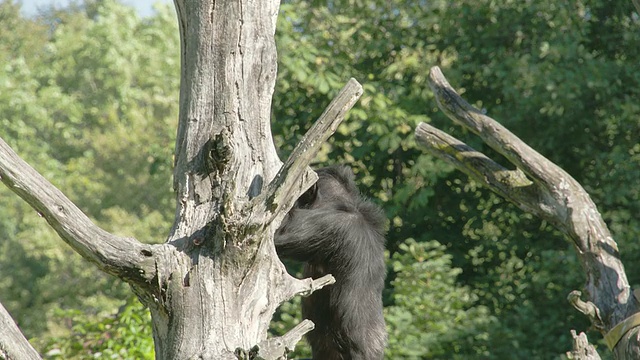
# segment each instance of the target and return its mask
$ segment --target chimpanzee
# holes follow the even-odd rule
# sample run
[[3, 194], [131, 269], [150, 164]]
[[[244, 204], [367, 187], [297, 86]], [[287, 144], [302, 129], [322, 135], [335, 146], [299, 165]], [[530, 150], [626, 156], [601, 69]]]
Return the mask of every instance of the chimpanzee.
[[315, 328], [306, 336], [311, 346], [314, 360], [382, 360], [387, 337], [383, 316], [382, 295], [386, 273], [384, 258], [385, 240], [384, 236], [385, 218], [381, 209], [361, 196], [355, 184], [353, 171], [345, 166], [333, 166], [317, 170], [319, 178], [316, 184], [300, 197], [285, 218], [275, 237], [276, 250], [280, 257], [306, 262], [303, 276], [317, 278], [330, 273], [335, 277], [336, 283], [315, 292], [302, 300], [302, 316], [315, 322]]

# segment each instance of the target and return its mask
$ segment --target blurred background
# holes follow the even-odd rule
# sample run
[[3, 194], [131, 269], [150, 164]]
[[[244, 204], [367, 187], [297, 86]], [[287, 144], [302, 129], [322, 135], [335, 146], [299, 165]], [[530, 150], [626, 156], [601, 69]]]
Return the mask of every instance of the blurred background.
[[[21, 1], [13, 1], [21, 3], [22, 7], [21, 9], [23, 15], [31, 17], [47, 11], [52, 8], [61, 8], [69, 6], [71, 4], [82, 4], [82, 2], [77, 0], [23, 0]], [[139, 16], [149, 16], [154, 14], [153, 8], [154, 4], [173, 4], [173, 0], [121, 0], [120, 3], [134, 8]]]

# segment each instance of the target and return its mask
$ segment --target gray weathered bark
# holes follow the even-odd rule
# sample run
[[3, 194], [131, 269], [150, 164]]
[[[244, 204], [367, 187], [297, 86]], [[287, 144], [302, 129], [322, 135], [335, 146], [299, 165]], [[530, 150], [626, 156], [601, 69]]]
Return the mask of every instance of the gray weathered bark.
[[600, 356], [595, 349], [594, 346], [589, 343], [587, 337], [585, 333], [576, 334], [576, 330], [571, 330], [573, 341], [573, 349], [566, 353], [568, 359], [583, 360], [601, 360]]
[[28, 342], [19, 329], [4, 307], [0, 303], [0, 359], [16, 359], [29, 360], [42, 359], [36, 351]]
[[[270, 107], [276, 76], [275, 24], [279, 5], [277, 0], [250, 1], [176, 0], [181, 42], [181, 60], [180, 116], [175, 151], [174, 186], [177, 200], [175, 222], [165, 243], [158, 245], [145, 245], [135, 239], [112, 235], [93, 224], [70, 200], [23, 161], [0, 139], [0, 177], [5, 184], [35, 208], [70, 246], [101, 269], [128, 282], [142, 301], [151, 310], [156, 354], [157, 359], [232, 359], [258, 355], [266, 359], [282, 358], [313, 325], [305, 320], [282, 338], [267, 339], [268, 325], [275, 310], [283, 302], [298, 294], [307, 294], [335, 281], [330, 275], [314, 280], [299, 280], [289, 276], [275, 253], [273, 234], [297, 197], [315, 181], [316, 175], [307, 166], [363, 92], [359, 83], [351, 79], [283, 165], [276, 153], [270, 131]], [[0, 339], [0, 349], [16, 349], [15, 345]]]
[[631, 326], [615, 327], [639, 311], [639, 304], [632, 293], [622, 264], [620, 260], [617, 246], [592, 200], [580, 184], [567, 173], [535, 151], [501, 125], [464, 101], [450, 86], [438, 68], [433, 67], [430, 74], [430, 85], [435, 94], [440, 108], [451, 120], [478, 135], [484, 142], [506, 158], [516, 169], [508, 169], [449, 135], [427, 124], [421, 123], [416, 130], [416, 137], [419, 144], [432, 154], [452, 164], [475, 180], [512, 202], [524, 211], [529, 212], [551, 223], [565, 234], [572, 241], [587, 278], [585, 286], [590, 301], [584, 302], [579, 299], [579, 291], [570, 295], [570, 302], [592, 320], [593, 324], [603, 335], [610, 334], [607, 339], [618, 359], [640, 359], [639, 328]]

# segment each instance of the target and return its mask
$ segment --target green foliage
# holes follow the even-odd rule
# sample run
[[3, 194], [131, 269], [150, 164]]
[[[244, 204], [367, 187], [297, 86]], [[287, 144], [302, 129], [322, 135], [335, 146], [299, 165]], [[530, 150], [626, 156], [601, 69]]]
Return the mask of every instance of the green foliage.
[[490, 315], [487, 307], [476, 305], [478, 298], [468, 286], [457, 286], [456, 279], [461, 273], [460, 269], [452, 267], [451, 256], [445, 254], [446, 247], [435, 241], [417, 243], [411, 238], [399, 245], [399, 251], [392, 256], [391, 264], [396, 276], [392, 282], [393, 290], [392, 300], [394, 304], [385, 308], [385, 313], [390, 339], [386, 358], [401, 359], [455, 359], [486, 358], [490, 352], [487, 347], [488, 331], [496, 320]]
[[[61, 10], [52, 9], [35, 18], [25, 18], [20, 15], [19, 6], [8, 0], [0, 1], [0, 20], [11, 30], [0, 34], [0, 134], [18, 154], [58, 187], [98, 224], [115, 233], [135, 236], [143, 241], [162, 242], [170, 227], [174, 207], [171, 186], [171, 166], [178, 106], [179, 42], [174, 10], [168, 6], [160, 7], [154, 16], [141, 20], [132, 8], [111, 0], [95, 1]], [[124, 284], [100, 272], [65, 245], [43, 220], [16, 195], [0, 187], [0, 274], [0, 300], [6, 306], [28, 337], [38, 339], [41, 344], [49, 337], [68, 333], [68, 323], [55, 316], [62, 310], [73, 309], [93, 319], [112, 313], [131, 292]]]
[[55, 314], [57, 320], [71, 323], [70, 333], [51, 339], [44, 349], [45, 357], [49, 359], [129, 359], [133, 360], [144, 359], [154, 359], [155, 355], [150, 324], [151, 320], [149, 312], [137, 299], [131, 298], [119, 310], [117, 314], [101, 318], [89, 318], [79, 310], [72, 310], [60, 311]]

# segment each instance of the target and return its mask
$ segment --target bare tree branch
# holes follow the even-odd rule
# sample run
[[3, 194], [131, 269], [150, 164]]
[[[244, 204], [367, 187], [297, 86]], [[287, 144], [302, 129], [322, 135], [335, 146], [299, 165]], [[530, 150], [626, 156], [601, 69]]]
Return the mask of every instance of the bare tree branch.
[[[532, 213], [553, 224], [573, 241], [579, 259], [585, 270], [587, 281], [585, 286], [590, 298], [589, 302], [573, 301], [576, 305], [592, 304], [593, 308], [588, 313], [600, 314], [602, 324], [594, 323], [604, 334], [638, 311], [638, 302], [633, 301], [628, 281], [620, 259], [617, 246], [592, 200], [579, 183], [563, 170], [542, 156], [497, 122], [471, 106], [456, 93], [444, 77], [439, 68], [435, 67], [431, 69], [429, 81], [440, 108], [450, 119], [481, 137], [483, 141], [501, 154], [515, 166], [516, 170], [507, 170], [453, 137], [448, 136], [422, 123], [416, 131], [417, 142], [431, 153], [455, 166], [500, 195], [511, 201], [523, 210]], [[530, 177], [530, 182], [522, 178], [522, 172]], [[638, 348], [638, 341], [632, 347]], [[630, 354], [631, 350], [624, 353]]]
[[454, 122], [478, 135], [486, 144], [507, 158], [510, 162], [533, 178], [539, 179], [546, 184], [552, 183], [560, 176], [569, 176], [564, 171], [538, 153], [499, 123], [472, 106], [456, 93], [450, 85], [438, 67], [433, 67], [430, 72], [429, 84], [435, 95], [440, 109]]
[[[283, 359], [283, 354], [287, 354], [295, 349], [295, 345], [301, 340], [304, 335], [314, 329], [315, 326], [311, 320], [304, 320], [297, 325], [283, 336], [268, 339], [262, 342], [249, 351], [249, 354], [246, 354], [245, 358], [250, 359], [258, 358], [268, 360]], [[242, 353], [241, 349], [237, 349], [236, 354]], [[242, 358], [242, 356], [237, 357]]]
[[515, 203], [521, 204], [529, 212], [534, 212], [536, 208], [534, 204], [528, 203], [531, 198], [531, 192], [535, 190], [533, 183], [519, 170], [509, 170], [459, 140], [432, 126], [421, 122], [416, 129], [416, 141], [429, 153], [451, 164], [478, 182], [482, 183], [493, 191]]
[[300, 279], [292, 278], [295, 279], [290, 286], [289, 291], [285, 292], [282, 292], [282, 302], [290, 299], [297, 295], [307, 296], [315, 291], [323, 288], [324, 287], [335, 283], [335, 278], [330, 274], [328, 274], [316, 279], [308, 278]]
[[583, 294], [579, 291], [575, 290], [571, 291], [567, 297], [567, 299], [574, 308], [588, 317], [597, 328], [602, 329], [603, 327], [601, 318], [597, 307], [593, 303], [589, 301], [585, 302], [580, 299], [580, 296]]
[[98, 265], [101, 270], [127, 280], [142, 283], [150, 279], [154, 274], [155, 269], [151, 256], [150, 246], [141, 243], [134, 239], [116, 236], [105, 231], [97, 226], [59, 190], [45, 179], [35, 170], [20, 158], [4, 141], [0, 138], [0, 179], [8, 188], [17, 194], [34, 208], [46, 220], [65, 242], [86, 259]]
[[309, 332], [314, 329], [314, 325], [312, 321], [308, 320], [304, 320], [297, 325], [287, 333], [281, 337], [282, 341], [288, 350], [292, 351], [295, 349], [295, 345], [300, 341], [303, 335]]
[[23, 360], [42, 359], [35, 349], [31, 346], [2, 304], [0, 304], [0, 359], [10, 359]]
[[[353, 77], [347, 83], [297, 145], [274, 179], [269, 185], [264, 197], [267, 209], [273, 214], [284, 213], [281, 209], [289, 209], [298, 196], [313, 184], [317, 178], [310, 170], [308, 166], [315, 157], [324, 142], [334, 133], [346, 114], [354, 105], [363, 93], [362, 87]], [[302, 182], [299, 181], [302, 176]]]

